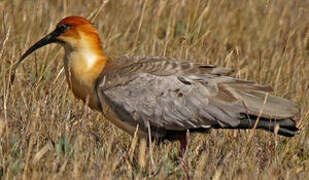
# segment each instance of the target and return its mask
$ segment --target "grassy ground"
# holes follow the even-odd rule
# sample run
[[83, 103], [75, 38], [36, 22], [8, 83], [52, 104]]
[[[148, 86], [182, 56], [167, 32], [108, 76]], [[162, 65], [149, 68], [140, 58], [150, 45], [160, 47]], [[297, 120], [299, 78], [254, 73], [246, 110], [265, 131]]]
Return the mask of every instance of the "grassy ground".
[[[302, 0], [253, 0], [247, 1], [205, 0], [132, 0], [122, 1], [111, 0], [104, 5], [102, 0], [91, 1], [73, 0], [55, 1], [33, 0], [26, 1], [16, 0], [0, 0], [0, 150], [0, 179], [97, 179], [111, 178], [116, 179], [185, 179], [189, 177], [195, 179], [303, 179], [309, 178], [309, 19], [309, 2]], [[297, 103], [301, 109], [298, 119], [299, 134], [292, 138], [277, 137], [270, 133], [262, 131], [250, 131], [214, 130], [207, 134], [197, 134], [190, 137], [189, 148], [184, 159], [185, 165], [177, 161], [178, 144], [168, 142], [148, 148], [143, 141], [139, 142], [108, 122], [99, 112], [94, 112], [75, 99], [68, 88], [63, 71], [63, 51], [59, 46], [49, 45], [30, 56], [19, 68], [14, 85], [9, 87], [8, 80], [11, 67], [28, 47], [53, 29], [58, 21], [69, 15], [78, 15], [91, 18], [101, 34], [105, 55], [112, 56], [127, 54], [134, 55], [157, 55], [173, 57], [222, 66], [231, 67], [236, 70], [234, 76], [246, 79], [254, 79], [259, 83], [272, 85], [275, 94], [289, 99]]]

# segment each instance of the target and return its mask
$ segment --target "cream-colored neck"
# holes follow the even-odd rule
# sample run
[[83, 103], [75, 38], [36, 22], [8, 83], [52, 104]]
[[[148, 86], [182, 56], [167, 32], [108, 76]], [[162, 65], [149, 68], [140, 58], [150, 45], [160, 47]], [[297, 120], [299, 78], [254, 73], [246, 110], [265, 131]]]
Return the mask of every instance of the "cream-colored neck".
[[93, 108], [98, 109], [97, 104], [98, 104], [97, 93], [96, 95], [95, 84], [97, 79], [104, 68], [107, 61], [102, 52], [98, 53], [100, 51], [95, 51], [91, 48], [85, 47], [77, 47], [73, 48], [65, 45], [65, 57], [64, 61], [65, 71], [66, 76], [69, 86], [72, 90], [75, 96], [83, 100], [84, 102], [89, 103], [89, 106]]

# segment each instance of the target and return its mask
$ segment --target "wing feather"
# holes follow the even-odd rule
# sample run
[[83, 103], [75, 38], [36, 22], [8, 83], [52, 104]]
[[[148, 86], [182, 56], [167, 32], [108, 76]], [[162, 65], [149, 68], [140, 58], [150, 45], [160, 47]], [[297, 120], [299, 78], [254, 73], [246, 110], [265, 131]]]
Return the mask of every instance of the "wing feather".
[[[178, 131], [215, 126], [226, 127], [237, 127], [240, 123], [242, 114], [260, 115], [270, 118], [284, 118], [293, 116], [299, 111], [292, 102], [268, 94], [272, 89], [268, 86], [262, 86], [253, 82], [230, 77], [222, 75], [232, 70], [208, 65], [201, 65], [195, 63], [156, 57], [131, 57], [133, 63], [123, 66], [115, 66], [112, 72], [106, 72], [101, 75], [104, 82], [99, 83], [98, 91], [101, 101], [108, 101], [112, 106], [122, 108], [116, 113], [124, 113], [125, 117], [122, 115], [120, 120], [133, 126], [139, 124], [140, 128], [145, 130], [148, 122], [153, 129], [157, 130], [159, 135], [169, 130]], [[265, 102], [265, 96], [269, 98]]]

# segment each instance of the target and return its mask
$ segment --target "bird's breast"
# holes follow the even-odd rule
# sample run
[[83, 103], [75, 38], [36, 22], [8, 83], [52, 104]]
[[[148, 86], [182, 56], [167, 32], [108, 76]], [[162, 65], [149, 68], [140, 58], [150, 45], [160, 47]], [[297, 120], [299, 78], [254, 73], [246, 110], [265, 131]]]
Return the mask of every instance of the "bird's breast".
[[128, 120], [121, 118], [121, 116], [117, 110], [115, 106], [114, 108], [110, 101], [102, 94], [104, 93], [99, 93], [99, 95], [101, 106], [103, 110], [103, 114], [106, 119], [107, 119], [119, 128], [123, 130], [132, 135], [133, 136], [137, 129], [137, 135], [140, 137], [147, 137], [148, 134], [146, 130], [140, 126], [139, 127], [138, 122], [134, 123], [133, 124], [128, 122]]
[[96, 77], [94, 73], [89, 69], [87, 67], [83, 61], [82, 59], [77, 60], [69, 56], [66, 55], [64, 61], [65, 70], [66, 78], [70, 88], [75, 96], [79, 99], [83, 100], [85, 103], [93, 109], [97, 110], [101, 110], [100, 105], [100, 104], [95, 88]]

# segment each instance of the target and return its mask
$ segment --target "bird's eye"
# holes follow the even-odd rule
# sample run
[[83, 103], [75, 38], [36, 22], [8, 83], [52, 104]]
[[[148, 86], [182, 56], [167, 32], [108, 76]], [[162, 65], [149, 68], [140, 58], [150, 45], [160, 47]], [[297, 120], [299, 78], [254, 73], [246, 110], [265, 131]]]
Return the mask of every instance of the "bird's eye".
[[57, 25], [59, 26], [57, 27], [59, 31], [63, 33], [64, 32], [70, 28], [71, 27], [67, 24], [59, 24], [61, 25]]

